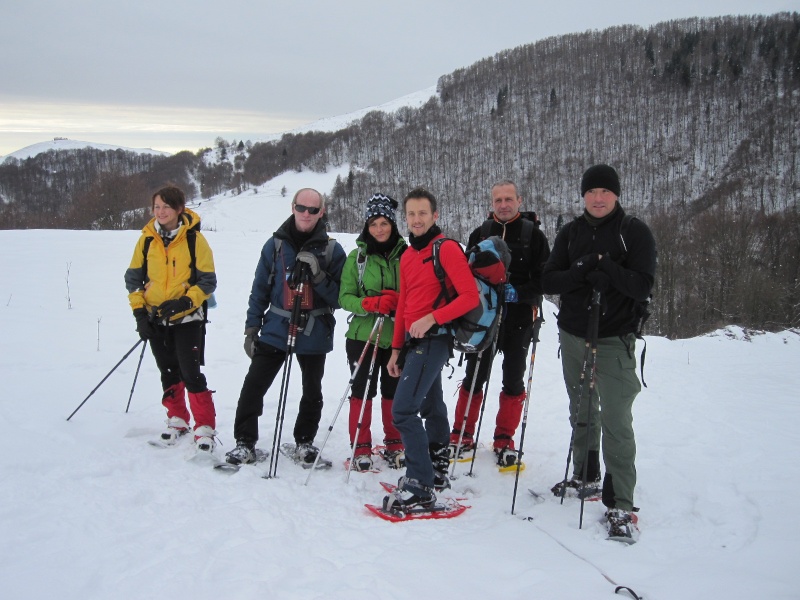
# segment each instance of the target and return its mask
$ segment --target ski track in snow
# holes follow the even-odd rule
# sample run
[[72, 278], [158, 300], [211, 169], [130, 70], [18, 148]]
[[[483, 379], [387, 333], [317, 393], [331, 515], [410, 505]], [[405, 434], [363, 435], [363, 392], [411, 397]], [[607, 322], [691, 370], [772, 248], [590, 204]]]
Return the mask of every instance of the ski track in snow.
[[[563, 507], [548, 489], [563, 476], [569, 437], [566, 397], [558, 358], [554, 306], [546, 305], [525, 438], [526, 470], [521, 473], [514, 517], [510, 512], [515, 475], [496, 472], [490, 449], [478, 450], [474, 477], [465, 477], [470, 464], [458, 464], [452, 494], [467, 497], [468, 511], [455, 519], [391, 524], [368, 514], [363, 503], [379, 503], [384, 494], [379, 481], [397, 481], [398, 471], [352, 475], [347, 485], [342, 461], [350, 455], [345, 404], [322, 455], [334, 461], [333, 470], [315, 472], [306, 487], [307, 472], [281, 455], [275, 480], [262, 479], [270, 461], [229, 474], [214, 471], [207, 460], [190, 460], [191, 441], [184, 438], [176, 449], [153, 448], [145, 442], [159, 434], [164, 421], [158, 374], [148, 349], [127, 415], [125, 411], [140, 350], [136, 349], [71, 420], [64, 420], [137, 340], [122, 280], [139, 232], [0, 231], [2, 247], [16, 249], [0, 280], [3, 391], [0, 414], [6, 452], [0, 485], [0, 574], [5, 598], [148, 598], [155, 597], [404, 599], [415, 593], [444, 598], [612, 598], [613, 587], [602, 574], [650, 599], [697, 598], [796, 598], [800, 578], [792, 558], [800, 527], [786, 516], [795, 501], [798, 398], [793, 378], [800, 358], [800, 337], [792, 332], [755, 336], [749, 342], [720, 335], [673, 341], [649, 337], [644, 389], [634, 405], [641, 539], [634, 547], [606, 541], [600, 503], [586, 503], [583, 529], [578, 529], [579, 501], [568, 499]], [[220, 456], [233, 447], [232, 430], [236, 401], [249, 362], [241, 349], [243, 322], [252, 276], [262, 244], [287, 215], [296, 174], [287, 174], [288, 197], [252, 199], [248, 208], [229, 199], [204, 202], [198, 211], [218, 226], [208, 233], [219, 276], [218, 305], [210, 314], [205, 371], [216, 398]], [[326, 401], [317, 442], [321, 444], [350, 376], [344, 351], [345, 313], [339, 310], [335, 349], [328, 359], [324, 384]], [[266, 396], [259, 448], [271, 448], [280, 379]], [[480, 439], [489, 445], [501, 378], [495, 367]], [[290, 441], [299, 395], [299, 371], [293, 368], [282, 441]], [[454, 360], [455, 376], [444, 379], [445, 397], [452, 414], [457, 383], [464, 373]], [[348, 251], [354, 247], [354, 235], [335, 234]], [[379, 443], [380, 414], [373, 414], [373, 442]], [[235, 230], [244, 217], [259, 231]], [[544, 494], [544, 501], [536, 504], [528, 489]], [[741, 330], [729, 327], [728, 334], [741, 338]]]

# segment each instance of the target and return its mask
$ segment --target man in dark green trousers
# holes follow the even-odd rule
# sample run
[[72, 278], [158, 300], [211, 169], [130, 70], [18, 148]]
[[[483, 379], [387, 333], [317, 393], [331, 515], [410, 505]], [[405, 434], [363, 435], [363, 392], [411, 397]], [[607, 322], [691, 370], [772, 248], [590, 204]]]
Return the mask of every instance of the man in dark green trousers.
[[[581, 192], [585, 205], [584, 213], [559, 231], [542, 275], [544, 293], [560, 295], [561, 303], [558, 320], [563, 372], [570, 403], [570, 419], [573, 430], [573, 479], [555, 485], [554, 492], [561, 495], [563, 486], [573, 490], [598, 485], [601, 477], [599, 457], [602, 431], [602, 454], [606, 472], [602, 487], [603, 504], [607, 505], [610, 537], [629, 537], [636, 475], [635, 462], [636, 446], [633, 428], [632, 405], [641, 388], [636, 372], [635, 345], [642, 303], [649, 299], [655, 276], [656, 264], [655, 241], [648, 227], [639, 219], [627, 217], [619, 203], [620, 183], [616, 170], [603, 164], [590, 167], [582, 177]], [[600, 299], [594, 386], [590, 387], [592, 372], [582, 373], [585, 365], [591, 365], [590, 323], [593, 292], [599, 292]], [[588, 391], [593, 388], [590, 401]]]

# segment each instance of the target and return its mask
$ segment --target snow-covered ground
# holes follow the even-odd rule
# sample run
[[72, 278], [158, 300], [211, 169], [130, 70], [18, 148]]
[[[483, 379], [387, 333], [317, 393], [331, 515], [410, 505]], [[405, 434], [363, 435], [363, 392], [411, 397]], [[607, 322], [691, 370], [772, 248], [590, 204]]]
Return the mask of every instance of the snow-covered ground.
[[[606, 541], [599, 504], [587, 503], [583, 530], [578, 529], [579, 503], [568, 499], [563, 507], [546, 490], [563, 476], [569, 438], [566, 395], [560, 371], [553, 305], [547, 305], [534, 373], [516, 515], [510, 513], [515, 476], [496, 472], [490, 450], [479, 450], [472, 478], [460, 464], [453, 490], [472, 507], [457, 519], [391, 524], [368, 514], [362, 505], [381, 499], [380, 480], [396, 481], [397, 471], [346, 476], [342, 462], [348, 455], [346, 405], [334, 425], [324, 455], [335, 461], [333, 470], [314, 473], [306, 487], [306, 472], [282, 457], [277, 479], [265, 480], [256, 466], [228, 476], [191, 460], [189, 444], [162, 451], [146, 444], [164, 426], [158, 374], [149, 350], [145, 355], [129, 410], [125, 411], [139, 355], [138, 347], [70, 420], [65, 419], [138, 340], [122, 280], [139, 232], [0, 231], [0, 246], [6, 249], [0, 288], [1, 374], [0, 419], [5, 455], [0, 472], [0, 579], [3, 599], [163, 598], [230, 599], [404, 599], [412, 597], [509, 600], [537, 598], [589, 599], [614, 597], [614, 581], [649, 599], [797, 599], [800, 582], [794, 548], [800, 531], [789, 510], [796, 501], [796, 453], [800, 443], [800, 405], [795, 370], [800, 362], [799, 332], [746, 336], [737, 327], [687, 341], [649, 337], [644, 389], [634, 406], [639, 478], [636, 497], [643, 532], [633, 547]], [[289, 214], [289, 200], [298, 185], [324, 185], [305, 173], [276, 183], [289, 189], [285, 198], [274, 192], [208, 201], [196, 208], [215, 230], [206, 232], [215, 255], [219, 285], [208, 331], [205, 373], [215, 394], [221, 454], [233, 447], [232, 429], [237, 397], [249, 362], [242, 349], [244, 317], [252, 276], [262, 243]], [[346, 389], [349, 373], [344, 351], [345, 312], [337, 311], [338, 334], [324, 380], [326, 402], [317, 443], [321, 443]], [[260, 447], [271, 447], [280, 379], [266, 395]], [[294, 368], [283, 437], [288, 442], [298, 403], [299, 369]], [[482, 439], [490, 440], [501, 377], [492, 377]], [[456, 367], [452, 378], [443, 380], [450, 410], [463, 369]], [[334, 234], [348, 251], [354, 247], [354, 235]], [[546, 494], [537, 504], [528, 488]]]

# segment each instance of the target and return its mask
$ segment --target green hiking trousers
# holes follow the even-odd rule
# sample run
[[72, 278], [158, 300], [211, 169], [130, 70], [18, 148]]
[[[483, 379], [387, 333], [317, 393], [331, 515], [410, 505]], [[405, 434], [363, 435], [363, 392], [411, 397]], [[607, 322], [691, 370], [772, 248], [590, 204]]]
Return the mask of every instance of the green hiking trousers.
[[[636, 448], [633, 426], [632, 405], [641, 388], [636, 372], [635, 343], [636, 337], [632, 334], [621, 337], [600, 338], [597, 343], [596, 364], [596, 381], [591, 403], [585, 402], [581, 406], [581, 390], [584, 386], [584, 396], [588, 398], [590, 377], [591, 351], [587, 355], [587, 341], [559, 329], [563, 374], [570, 402], [570, 422], [573, 428], [573, 473], [580, 477], [583, 463], [589, 450], [601, 450], [606, 472], [603, 499], [606, 505], [630, 511], [633, 506], [633, 497], [636, 480], [635, 458]], [[587, 372], [582, 387], [581, 376], [585, 361], [587, 365]]]

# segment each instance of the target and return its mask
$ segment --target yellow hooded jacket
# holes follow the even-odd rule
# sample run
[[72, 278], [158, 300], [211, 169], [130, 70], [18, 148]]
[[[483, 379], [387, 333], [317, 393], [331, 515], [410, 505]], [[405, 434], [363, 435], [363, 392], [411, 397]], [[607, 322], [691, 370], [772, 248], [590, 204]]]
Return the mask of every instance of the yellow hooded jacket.
[[[212, 252], [205, 238], [199, 230], [201, 217], [186, 207], [180, 217], [181, 224], [174, 239], [165, 247], [162, 239], [156, 229], [154, 218], [142, 230], [142, 235], [137, 242], [130, 265], [125, 274], [126, 287], [129, 293], [129, 301], [132, 309], [144, 308], [149, 312], [165, 301], [179, 298], [185, 294], [192, 300], [192, 309], [176, 315], [171, 319], [172, 323], [179, 322], [185, 317], [197, 311], [216, 288], [217, 284]], [[191, 286], [190, 281], [192, 276], [191, 259], [186, 233], [191, 229], [195, 229], [195, 250], [197, 281]], [[145, 240], [149, 237], [153, 238], [148, 247], [146, 282], [144, 265], [145, 261], [144, 252]]]

